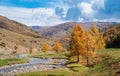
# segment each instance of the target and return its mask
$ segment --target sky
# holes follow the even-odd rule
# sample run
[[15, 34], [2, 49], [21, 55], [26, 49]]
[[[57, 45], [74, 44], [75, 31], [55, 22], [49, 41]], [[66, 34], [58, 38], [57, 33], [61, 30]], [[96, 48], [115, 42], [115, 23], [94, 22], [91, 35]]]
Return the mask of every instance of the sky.
[[62, 23], [74, 21], [75, 22], [85, 22], [96, 21], [113, 22], [120, 22], [120, 0], [0, 0], [0, 15], [8, 17], [10, 19], [20, 22], [29, 26], [53, 26]]

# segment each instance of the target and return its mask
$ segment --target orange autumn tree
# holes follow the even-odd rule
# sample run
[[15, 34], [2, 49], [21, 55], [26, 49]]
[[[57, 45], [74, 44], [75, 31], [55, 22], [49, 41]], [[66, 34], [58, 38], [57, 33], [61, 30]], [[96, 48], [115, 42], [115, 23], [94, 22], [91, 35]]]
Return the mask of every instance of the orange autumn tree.
[[50, 46], [48, 44], [44, 44], [42, 47], [42, 51], [45, 52], [50, 50]]
[[99, 31], [96, 26], [92, 26], [94, 27], [91, 27], [88, 31], [94, 38], [96, 46], [96, 49], [104, 49], [105, 47], [105, 43], [103, 37], [103, 35], [99, 33]]
[[100, 34], [98, 44], [99, 42], [99, 46], [98, 46], [100, 49], [104, 49], [106, 46], [105, 42], [103, 38], [103, 36], [104, 35]]
[[59, 52], [62, 51], [63, 47], [62, 49], [62, 44], [58, 41], [54, 44], [53, 48], [54, 52], [55, 50], [57, 54]]
[[72, 33], [69, 46], [70, 46], [69, 51], [70, 49], [70, 55], [73, 56], [77, 56], [77, 62], [81, 61], [80, 60], [79, 58], [81, 57], [79, 57], [80, 55], [85, 53], [85, 46], [84, 42], [85, 38], [85, 32], [81, 25], [79, 24], [77, 24], [74, 28]]
[[[89, 34], [87, 31], [86, 36], [84, 43], [85, 41], [85, 47], [86, 49], [84, 54], [82, 55], [86, 58], [86, 62], [88, 66], [89, 64], [90, 63], [95, 55], [95, 49], [96, 51], [95, 46], [95, 41], [93, 37], [90, 33]], [[89, 61], [90, 59], [91, 61]]]

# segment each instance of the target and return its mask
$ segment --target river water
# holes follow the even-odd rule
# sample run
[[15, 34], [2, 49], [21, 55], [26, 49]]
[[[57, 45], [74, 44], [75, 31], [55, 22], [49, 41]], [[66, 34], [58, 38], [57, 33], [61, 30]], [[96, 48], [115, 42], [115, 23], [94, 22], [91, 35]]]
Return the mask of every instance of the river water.
[[0, 74], [13, 75], [21, 73], [24, 73], [34, 71], [40, 71], [44, 70], [51, 69], [64, 66], [66, 62], [66, 59], [60, 59], [46, 58], [29, 58], [27, 55], [23, 54], [21, 55], [19, 54], [15, 56], [18, 58], [28, 58], [29, 60], [29, 62], [28, 63], [18, 64], [11, 65], [0, 67]]

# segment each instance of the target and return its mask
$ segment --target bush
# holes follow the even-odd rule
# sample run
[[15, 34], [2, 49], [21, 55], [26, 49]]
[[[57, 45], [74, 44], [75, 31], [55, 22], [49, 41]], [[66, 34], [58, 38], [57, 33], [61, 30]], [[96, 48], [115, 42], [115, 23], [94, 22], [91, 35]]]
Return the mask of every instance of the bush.
[[26, 40], [23, 40], [23, 42], [26, 42]]
[[14, 46], [14, 49], [17, 50], [19, 48], [16, 46]]
[[2, 43], [1, 41], [0, 46], [5, 47], [6, 47], [6, 45], [3, 41]]
[[17, 51], [13, 51], [12, 54], [18, 53], [17, 52]]

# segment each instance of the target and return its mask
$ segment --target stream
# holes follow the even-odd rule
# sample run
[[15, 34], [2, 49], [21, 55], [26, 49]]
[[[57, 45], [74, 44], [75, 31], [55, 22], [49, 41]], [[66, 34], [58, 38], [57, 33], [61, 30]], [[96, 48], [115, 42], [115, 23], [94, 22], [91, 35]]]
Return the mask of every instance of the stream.
[[17, 54], [16, 57], [19, 58], [25, 58], [29, 59], [29, 62], [28, 63], [18, 64], [9, 65], [0, 67], [0, 74], [2, 74], [14, 76], [14, 75], [28, 72], [40, 71], [50, 69], [56, 68], [60, 67], [65, 66], [66, 60], [67, 59], [60, 59], [46, 58], [29, 58], [27, 54]]

